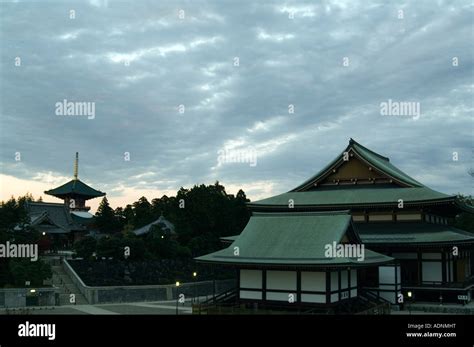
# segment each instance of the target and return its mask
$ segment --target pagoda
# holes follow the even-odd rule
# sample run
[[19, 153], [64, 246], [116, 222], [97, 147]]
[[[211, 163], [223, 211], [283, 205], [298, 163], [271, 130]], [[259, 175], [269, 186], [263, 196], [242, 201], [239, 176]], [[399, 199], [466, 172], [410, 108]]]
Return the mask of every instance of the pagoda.
[[77, 241], [83, 238], [89, 231], [90, 227], [94, 220], [94, 216], [87, 211], [91, 208], [85, 206], [86, 200], [106, 195], [104, 193], [92, 188], [78, 179], [78, 153], [76, 153], [74, 169], [74, 179], [56, 188], [46, 191], [44, 193], [62, 199], [65, 203], [27, 202], [26, 207], [29, 220], [28, 226], [42, 233], [42, 241], [45, 245], [44, 249], [69, 249]]
[[[289, 192], [247, 204], [253, 214], [241, 235], [223, 238], [228, 248], [196, 258], [198, 262], [231, 266], [237, 270], [236, 302], [267, 307], [273, 305], [299, 308], [317, 307], [325, 312], [341, 312], [342, 307], [353, 307], [346, 312], [357, 312], [358, 304], [373, 298], [396, 306], [415, 301], [447, 302], [464, 304], [472, 299], [474, 287], [472, 264], [474, 245], [474, 234], [454, 227], [455, 217], [463, 212], [473, 213], [474, 209], [457, 198], [428, 188], [393, 165], [388, 158], [373, 151], [350, 139], [348, 146], [334, 160], [312, 177]], [[331, 244], [363, 246], [365, 256], [362, 261], [352, 256], [339, 257], [324, 251]]]
[[44, 192], [45, 194], [54, 196], [60, 199], [64, 200], [64, 204], [69, 207], [70, 211], [82, 211], [86, 212], [90, 210], [90, 207], [86, 206], [85, 204], [87, 200], [103, 196], [106, 194], [89, 186], [78, 179], [78, 169], [79, 155], [76, 151], [76, 158], [74, 168], [74, 178], [70, 181], [58, 187]]

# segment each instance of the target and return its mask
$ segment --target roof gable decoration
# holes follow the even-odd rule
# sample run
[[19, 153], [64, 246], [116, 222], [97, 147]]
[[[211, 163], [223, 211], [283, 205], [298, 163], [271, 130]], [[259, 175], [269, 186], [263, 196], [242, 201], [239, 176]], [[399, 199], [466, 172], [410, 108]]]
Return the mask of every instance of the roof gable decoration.
[[379, 154], [361, 145], [351, 138], [349, 144], [344, 151], [322, 170], [314, 176], [291, 191], [295, 192], [299, 192], [317, 189], [318, 187], [326, 185], [345, 185], [368, 184], [384, 183], [402, 187], [422, 187], [424, 186], [400, 170], [390, 163], [390, 159]]

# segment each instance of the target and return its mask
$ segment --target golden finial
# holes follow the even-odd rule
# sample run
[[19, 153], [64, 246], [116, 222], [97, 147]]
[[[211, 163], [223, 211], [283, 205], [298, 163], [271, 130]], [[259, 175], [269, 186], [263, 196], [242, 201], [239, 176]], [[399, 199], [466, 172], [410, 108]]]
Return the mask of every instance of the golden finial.
[[78, 168], [79, 154], [80, 153], [76, 152], [76, 155], [74, 167], [74, 179], [77, 180], [78, 178]]

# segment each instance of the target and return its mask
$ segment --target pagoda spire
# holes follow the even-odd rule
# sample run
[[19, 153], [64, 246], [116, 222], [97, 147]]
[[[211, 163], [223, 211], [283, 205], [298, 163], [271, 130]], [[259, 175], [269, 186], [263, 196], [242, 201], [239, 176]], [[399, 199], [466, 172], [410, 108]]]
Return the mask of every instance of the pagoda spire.
[[74, 166], [74, 179], [77, 180], [78, 178], [78, 170], [79, 154], [77, 151], [76, 154]]

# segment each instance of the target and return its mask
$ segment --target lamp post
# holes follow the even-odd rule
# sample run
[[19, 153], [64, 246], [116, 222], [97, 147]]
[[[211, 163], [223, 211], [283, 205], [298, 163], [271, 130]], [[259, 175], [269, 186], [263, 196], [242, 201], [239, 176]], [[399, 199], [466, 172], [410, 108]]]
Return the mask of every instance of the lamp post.
[[411, 304], [413, 293], [410, 291], [407, 292], [408, 300], [408, 309], [410, 316], [411, 314]]
[[176, 315], [178, 315], [178, 311], [179, 297], [178, 289], [180, 285], [180, 282], [178, 281], [176, 281]]
[[194, 292], [193, 303], [196, 300], [197, 294], [196, 282], [197, 276], [197, 272], [193, 272], [193, 280]]

